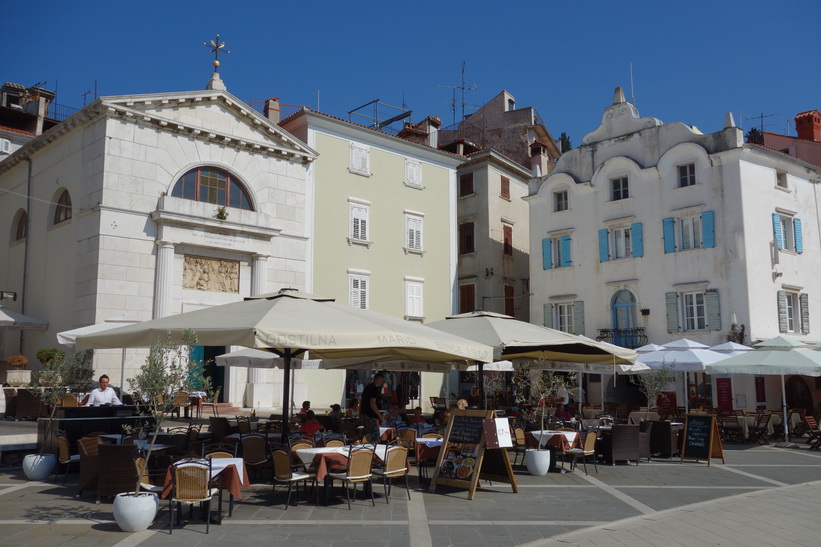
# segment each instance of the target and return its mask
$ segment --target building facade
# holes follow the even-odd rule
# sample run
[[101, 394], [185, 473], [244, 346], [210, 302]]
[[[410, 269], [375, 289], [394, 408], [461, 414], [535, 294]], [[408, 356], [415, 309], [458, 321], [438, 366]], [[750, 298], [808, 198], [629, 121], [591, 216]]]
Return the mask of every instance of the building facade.
[[[7, 237], [0, 277], [2, 288], [18, 292], [15, 309], [50, 322], [46, 332], [4, 333], [3, 353], [18, 351], [32, 357], [39, 348], [56, 347], [55, 333], [125, 314], [144, 320], [221, 304], [286, 287], [304, 288], [312, 268], [306, 203], [310, 193], [308, 171], [317, 153], [222, 89], [202, 91], [103, 97], [0, 160], [0, 209]], [[276, 406], [280, 391], [273, 371], [248, 371], [210, 366], [214, 387], [223, 386], [223, 400], [251, 406]], [[107, 373], [120, 386], [120, 351], [96, 351], [95, 369]], [[129, 350], [125, 367], [126, 379], [142, 364], [146, 352]], [[202, 348], [205, 359], [227, 348]]]
[[[764, 147], [744, 143], [742, 133], [727, 114], [723, 130], [708, 135], [678, 122], [665, 124], [654, 118], [642, 118], [618, 87], [612, 106], [605, 108], [600, 127], [584, 137], [582, 146], [562, 155], [552, 173], [532, 181], [528, 199], [531, 209], [531, 285], [533, 294], [531, 321], [635, 348], [649, 341], [658, 344], [685, 337], [711, 346], [726, 341], [734, 323], [745, 327], [745, 342], [766, 339], [784, 333], [808, 342], [819, 340], [810, 326], [821, 302], [817, 276], [821, 262], [818, 197], [819, 168]], [[686, 393], [681, 385], [678, 397], [705, 398], [715, 405], [715, 396], [709, 396], [709, 378], [691, 374]], [[735, 378], [734, 393], [746, 394], [746, 408], [755, 408], [756, 396], [752, 378]], [[768, 379], [764, 403], [776, 409], [780, 398], [777, 379]], [[814, 385], [795, 388], [815, 397]]]

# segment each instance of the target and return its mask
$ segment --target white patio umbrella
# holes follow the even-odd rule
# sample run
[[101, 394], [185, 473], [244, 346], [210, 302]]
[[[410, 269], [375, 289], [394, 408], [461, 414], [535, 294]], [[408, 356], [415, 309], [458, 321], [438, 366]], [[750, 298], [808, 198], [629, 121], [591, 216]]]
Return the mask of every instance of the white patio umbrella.
[[249, 348], [264, 348], [284, 358], [283, 405], [283, 434], [287, 434], [291, 360], [310, 350], [312, 358], [332, 359], [369, 358], [373, 360], [403, 359], [434, 362], [467, 361], [488, 361], [492, 359], [492, 347], [435, 330], [420, 324], [375, 312], [337, 303], [332, 299], [307, 294], [291, 289], [282, 289], [276, 293], [254, 296], [241, 301], [152, 320], [100, 333], [77, 337], [77, 347], [81, 349], [94, 348], [147, 347], [168, 336], [175, 342], [183, 344], [186, 330], [196, 331], [199, 344], [217, 346], [243, 346]]
[[0, 328], [11, 330], [46, 330], [48, 327], [48, 322], [21, 314], [10, 310], [4, 306], [0, 306]]
[[779, 336], [753, 345], [756, 350], [743, 353], [713, 364], [707, 365], [706, 370], [711, 374], [741, 374], [764, 375], [781, 375], [783, 420], [785, 440], [788, 440], [788, 421], [784, 375], [821, 376], [821, 352], [807, 347], [805, 343], [783, 336]]
[[639, 353], [647, 353], [664, 349], [664, 347], [660, 345], [652, 343], [650, 343], [635, 349], [635, 351]]
[[[59, 344], [74, 347], [76, 343], [76, 337], [83, 335], [101, 332], [121, 327], [128, 324], [138, 323], [140, 320], [124, 314], [106, 319], [103, 323], [99, 323], [57, 333], [57, 340]], [[125, 346], [122, 350], [120, 378], [121, 389], [125, 390], [125, 375], [124, 371], [126, 356], [126, 349]]]
[[712, 346], [708, 349], [715, 351], [726, 354], [732, 356], [744, 353], [745, 352], [754, 350], [755, 348], [741, 344], [729, 341], [718, 345]]

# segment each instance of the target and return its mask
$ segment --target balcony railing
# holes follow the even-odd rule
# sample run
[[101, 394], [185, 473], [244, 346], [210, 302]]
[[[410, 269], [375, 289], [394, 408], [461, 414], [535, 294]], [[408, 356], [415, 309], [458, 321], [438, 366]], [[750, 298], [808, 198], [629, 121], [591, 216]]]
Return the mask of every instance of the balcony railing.
[[647, 344], [648, 340], [643, 327], [637, 327], [635, 328], [624, 328], [620, 329], [616, 328], [602, 329], [598, 330], [597, 340], [611, 343], [623, 347], [634, 349]]
[[49, 105], [48, 111], [46, 116], [47, 118], [61, 122], [65, 120], [72, 115], [78, 111], [79, 109], [51, 102]]

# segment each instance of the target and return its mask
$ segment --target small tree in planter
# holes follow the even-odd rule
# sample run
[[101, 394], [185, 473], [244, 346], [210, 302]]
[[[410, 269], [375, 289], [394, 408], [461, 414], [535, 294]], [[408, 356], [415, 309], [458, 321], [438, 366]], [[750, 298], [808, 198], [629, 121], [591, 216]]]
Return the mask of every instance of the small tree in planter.
[[62, 360], [65, 356], [65, 352], [61, 350], [53, 348], [44, 348], [37, 351], [36, 357], [42, 364], [46, 368], [50, 367], [52, 363]]
[[42, 471], [46, 475], [41, 478], [36, 478], [39, 474], [33, 467], [45, 468], [49, 466], [48, 459], [43, 453], [46, 445], [51, 439], [54, 415], [59, 404], [68, 393], [78, 392], [87, 388], [92, 381], [94, 371], [92, 367], [93, 357], [93, 350], [89, 350], [67, 354], [63, 352], [52, 362], [48, 368], [35, 372], [33, 386], [40, 389], [40, 399], [51, 409], [45, 431], [44, 442], [40, 447], [38, 454], [29, 459], [29, 467], [24, 463], [24, 470], [29, 478], [35, 480], [42, 480], [47, 477], [50, 472]]
[[[155, 431], [159, 432], [165, 419], [172, 409], [170, 403], [178, 391], [190, 391], [194, 385], [207, 385], [208, 381], [203, 374], [203, 363], [191, 358], [193, 345], [197, 344], [197, 334], [189, 330], [183, 334], [184, 344], [180, 346], [171, 340], [170, 334], [151, 347], [145, 362], [136, 376], [127, 380], [132, 387], [139, 393], [144, 412], [155, 420]], [[140, 492], [140, 482], [147, 468], [157, 436], [153, 435], [149, 443], [142, 466], [136, 473], [134, 492], [117, 494], [114, 504], [114, 517], [118, 525], [125, 531], [138, 531], [147, 529], [153, 520], [158, 506], [157, 494]]]
[[657, 402], [658, 396], [662, 394], [668, 385], [675, 381], [675, 376], [668, 365], [664, 364], [658, 369], [644, 374], [638, 375], [639, 389], [647, 398], [647, 412], [644, 419], [648, 417], [650, 409], [657, 406]]

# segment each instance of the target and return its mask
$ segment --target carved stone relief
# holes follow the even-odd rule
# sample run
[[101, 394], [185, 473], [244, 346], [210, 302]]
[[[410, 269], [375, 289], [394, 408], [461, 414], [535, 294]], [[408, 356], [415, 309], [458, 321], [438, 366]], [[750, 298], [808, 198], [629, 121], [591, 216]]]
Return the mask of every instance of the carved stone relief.
[[239, 293], [239, 262], [219, 259], [186, 255], [184, 259], [183, 289], [230, 293]]

